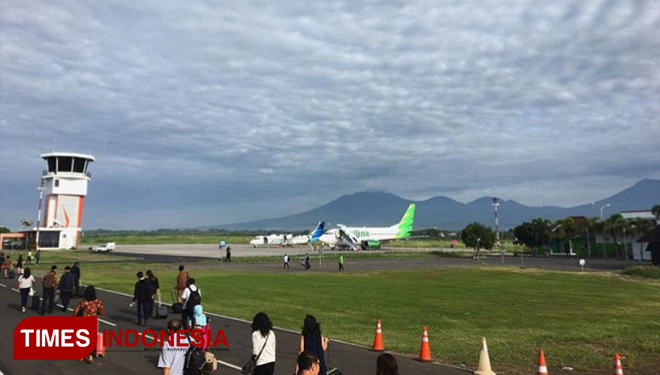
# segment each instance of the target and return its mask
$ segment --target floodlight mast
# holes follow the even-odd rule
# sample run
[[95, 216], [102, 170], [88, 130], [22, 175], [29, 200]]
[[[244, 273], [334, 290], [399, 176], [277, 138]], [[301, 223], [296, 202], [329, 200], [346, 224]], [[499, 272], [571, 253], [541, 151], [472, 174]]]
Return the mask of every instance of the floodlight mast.
[[501, 252], [501, 261], [503, 265], [504, 263], [504, 253], [502, 244], [500, 242], [499, 223], [498, 214], [499, 200], [497, 197], [493, 197], [492, 200], [492, 205], [494, 209], [494, 216], [496, 236], [496, 242], [500, 248]]
[[44, 188], [44, 180], [42, 176], [40, 185], [37, 189], [40, 193], [38, 206], [37, 227], [36, 225], [35, 247], [35, 251], [39, 250], [39, 241], [40, 227], [41, 213], [43, 196]]

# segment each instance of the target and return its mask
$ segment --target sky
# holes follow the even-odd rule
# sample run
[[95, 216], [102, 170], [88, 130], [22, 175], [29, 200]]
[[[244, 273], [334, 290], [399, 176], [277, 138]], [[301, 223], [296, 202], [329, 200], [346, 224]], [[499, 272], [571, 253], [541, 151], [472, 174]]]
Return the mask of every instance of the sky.
[[644, 178], [660, 178], [660, 3], [656, 1], [599, 0], [517, 1], [279, 1], [39, 1], [25, 0], [0, 4], [0, 225], [19, 230], [21, 218], [37, 218], [39, 176], [46, 165], [39, 154], [52, 151], [88, 153], [95, 157], [83, 219], [83, 228], [128, 229], [185, 228], [255, 220], [302, 212], [356, 191], [384, 191], [417, 200], [443, 195], [465, 203], [483, 196], [497, 196], [529, 205], [572, 206], [608, 197]]

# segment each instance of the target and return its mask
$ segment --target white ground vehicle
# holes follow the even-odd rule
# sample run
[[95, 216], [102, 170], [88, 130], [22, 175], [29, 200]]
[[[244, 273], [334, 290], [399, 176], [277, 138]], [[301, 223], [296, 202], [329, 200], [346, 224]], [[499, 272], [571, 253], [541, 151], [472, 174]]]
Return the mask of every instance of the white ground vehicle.
[[110, 243], [105, 243], [100, 245], [92, 248], [89, 248], [94, 252], [109, 252], [115, 250], [115, 243], [109, 242]]

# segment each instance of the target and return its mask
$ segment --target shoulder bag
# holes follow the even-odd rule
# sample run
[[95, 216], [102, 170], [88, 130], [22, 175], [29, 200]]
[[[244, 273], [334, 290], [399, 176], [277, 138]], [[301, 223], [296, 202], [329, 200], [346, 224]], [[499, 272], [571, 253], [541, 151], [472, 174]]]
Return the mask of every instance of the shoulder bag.
[[243, 367], [242, 366], [241, 372], [246, 375], [253, 375], [253, 374], [255, 370], [257, 361], [261, 355], [268, 341], [268, 339], [270, 335], [270, 332], [266, 337], [266, 339], [259, 353], [255, 358], [254, 354]]

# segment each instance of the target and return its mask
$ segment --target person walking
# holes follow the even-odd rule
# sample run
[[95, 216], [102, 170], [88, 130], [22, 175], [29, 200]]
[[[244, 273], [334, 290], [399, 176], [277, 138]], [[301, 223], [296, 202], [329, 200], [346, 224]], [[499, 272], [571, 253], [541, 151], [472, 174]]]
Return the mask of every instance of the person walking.
[[39, 249], [37, 249], [35, 255], [36, 264], [38, 265], [40, 261], [41, 255], [41, 250]]
[[75, 285], [75, 276], [70, 271], [71, 267], [66, 266], [64, 271], [58, 284], [57, 289], [60, 295], [60, 300], [63, 306], [62, 311], [66, 313]]
[[318, 375], [320, 372], [320, 362], [319, 357], [314, 353], [305, 351], [300, 353], [297, 359], [296, 366], [298, 370], [296, 372], [297, 375]]
[[20, 292], [21, 302], [21, 310], [24, 314], [26, 311], [26, 307], [29, 294], [34, 294], [33, 290], [35, 282], [35, 278], [31, 275], [31, 271], [29, 267], [26, 267], [23, 272], [24, 273], [17, 278], [17, 288]]
[[[73, 311], [72, 316], [83, 316], [87, 317], [92, 316], [104, 315], [104, 306], [101, 300], [97, 298], [94, 286], [90, 285], [85, 288], [83, 295], [83, 298], [79, 299], [77, 304]], [[93, 353], [84, 359], [87, 363], [93, 363]], [[98, 325], [97, 330], [98, 332]]]
[[154, 302], [156, 298], [160, 296], [159, 279], [155, 276], [151, 270], [147, 270], [146, 274], [147, 280], [149, 283], [152, 294], [150, 301], [150, 305], [148, 308], [149, 316], [153, 315]]
[[15, 268], [17, 277], [18, 276], [21, 275], [23, 271], [23, 265], [24, 261], [22, 255], [23, 254], [20, 254], [17, 260]]
[[49, 272], [45, 274], [42, 278], [42, 293], [43, 295], [42, 300], [41, 311], [41, 315], [45, 315], [46, 311], [46, 307], [48, 307], [48, 313], [53, 313], [54, 303], [55, 288], [57, 287], [59, 282], [59, 278], [56, 271], [57, 267], [56, 265], [52, 265]]
[[256, 365], [253, 375], [273, 375], [275, 366], [276, 356], [276, 339], [275, 334], [272, 330], [273, 325], [266, 313], [260, 312], [254, 316], [251, 326], [252, 332], [252, 354], [256, 361]]
[[231, 261], [231, 247], [227, 246], [226, 255], [226, 263], [230, 263]]
[[178, 303], [183, 303], [183, 299], [182, 297], [183, 293], [186, 288], [189, 277], [188, 272], [184, 271], [184, 267], [185, 266], [181, 265], [177, 268], [179, 269], [179, 273], [177, 277], [177, 282], [175, 288], [177, 292], [178, 299]]
[[80, 280], [81, 275], [78, 261], [77, 263], [76, 261], [71, 269], [71, 273], [74, 275], [75, 279], [75, 283], [74, 288], [75, 288], [74, 292], [74, 296], [79, 296], [80, 294]]
[[31, 250], [29, 250], [28, 253], [26, 261], [27, 266], [28, 265], [30, 265], [32, 261], [33, 254]]
[[206, 348], [212, 345], [212, 336], [210, 328], [210, 319], [207, 318], [203, 311], [203, 307], [200, 303], [199, 305], [195, 306], [193, 310], [192, 323], [192, 329], [198, 329], [202, 331], [202, 350], [206, 352]]
[[4, 265], [3, 274], [4, 278], [9, 278], [9, 271], [11, 270], [12, 266], [11, 256], [9, 255], [7, 255], [4, 261], [3, 267]]
[[339, 272], [345, 271], [344, 266], [344, 259], [342, 254], [340, 254], [338, 260]]
[[377, 358], [377, 366], [376, 375], [399, 375], [398, 370], [398, 365], [396, 360], [391, 354], [387, 353], [382, 353]]
[[190, 278], [187, 283], [187, 286], [182, 295], [183, 301], [182, 325], [184, 329], [188, 329], [190, 325], [190, 320], [194, 313], [194, 309], [197, 305], [201, 304], [201, 291], [195, 284], [195, 278]]
[[289, 269], [289, 263], [290, 259], [287, 253], [285, 253], [283, 259], [284, 264], [283, 269]]
[[[169, 341], [165, 340], [161, 350], [157, 366], [163, 370], [162, 375], [184, 375], [184, 370], [186, 350], [181, 350], [181, 346], [189, 346], [188, 340], [174, 340], [175, 346], [170, 345]], [[170, 336], [176, 336], [178, 331], [182, 330], [182, 322], [178, 319], [173, 319], [168, 322], [167, 329]]]
[[152, 315], [148, 310], [152, 296], [149, 281], [144, 276], [143, 272], [139, 271], [136, 275], [139, 280], [135, 283], [133, 299], [129, 307], [133, 307], [137, 300], [137, 324], [146, 326], [148, 318]]
[[327, 374], [327, 368], [324, 357], [324, 353], [328, 348], [329, 342], [330, 340], [322, 335], [321, 328], [315, 317], [311, 315], [307, 315], [304, 321], [302, 331], [299, 337], [299, 344], [298, 353], [299, 355], [304, 352], [310, 352], [315, 354], [320, 361], [320, 374]]
[[308, 253], [307, 252], [304, 258], [303, 265], [305, 270], [309, 270], [311, 267], [310, 261], [310, 257]]

